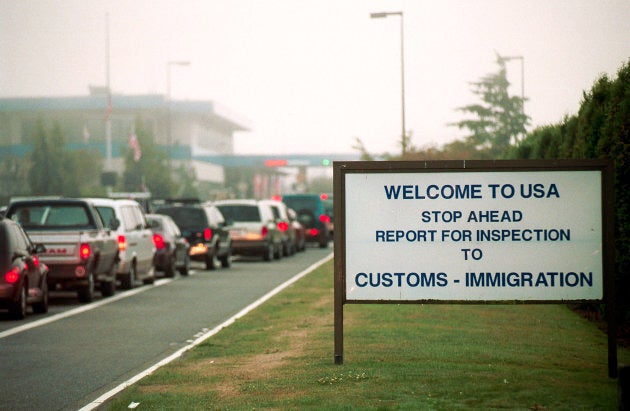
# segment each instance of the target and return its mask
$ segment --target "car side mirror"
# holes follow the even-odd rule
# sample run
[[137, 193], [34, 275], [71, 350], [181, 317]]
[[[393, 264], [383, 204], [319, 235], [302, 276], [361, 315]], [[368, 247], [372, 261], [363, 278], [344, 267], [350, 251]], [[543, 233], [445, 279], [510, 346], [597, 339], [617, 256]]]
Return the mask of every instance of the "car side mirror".
[[46, 248], [44, 244], [38, 243], [36, 245], [35, 243], [34, 251], [36, 254], [40, 254], [45, 252], [46, 250]]

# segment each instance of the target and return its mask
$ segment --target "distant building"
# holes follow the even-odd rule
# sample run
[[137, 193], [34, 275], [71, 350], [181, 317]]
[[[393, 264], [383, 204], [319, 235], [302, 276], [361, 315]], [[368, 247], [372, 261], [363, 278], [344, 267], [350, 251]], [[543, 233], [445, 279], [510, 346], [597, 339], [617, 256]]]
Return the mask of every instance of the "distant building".
[[97, 148], [105, 159], [107, 155], [106, 132], [106, 118], [110, 115], [111, 133], [111, 164], [113, 170], [123, 170], [122, 148], [127, 149], [136, 118], [141, 118], [146, 126], [152, 130], [157, 145], [172, 149], [167, 150], [174, 165], [183, 164], [193, 168], [199, 181], [223, 185], [225, 177], [223, 165], [206, 160], [207, 156], [232, 156], [234, 147], [233, 138], [234, 132], [248, 130], [247, 122], [230, 113], [213, 101], [170, 101], [163, 95], [112, 95], [110, 105], [106, 89], [92, 87], [88, 96], [18, 98], [0, 98], [0, 159], [6, 155], [24, 156], [33, 148], [27, 143], [30, 136], [34, 135], [38, 119], [43, 119], [48, 128], [55, 122], [60, 126], [69, 148]]

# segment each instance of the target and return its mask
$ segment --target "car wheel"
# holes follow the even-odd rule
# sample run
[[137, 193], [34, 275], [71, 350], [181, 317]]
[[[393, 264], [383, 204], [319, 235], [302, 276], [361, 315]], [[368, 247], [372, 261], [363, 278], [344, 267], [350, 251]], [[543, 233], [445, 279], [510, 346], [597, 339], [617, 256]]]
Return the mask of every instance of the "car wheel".
[[118, 268], [118, 263], [114, 263], [110, 271], [109, 280], [102, 281], [100, 284], [101, 293], [103, 297], [108, 297], [114, 295], [116, 287], [116, 275]]
[[42, 288], [41, 287], [42, 296], [40, 301], [32, 305], [33, 311], [39, 314], [48, 313], [49, 303], [49, 295], [48, 286], [46, 282], [47, 281], [43, 281]]
[[231, 265], [231, 248], [229, 248], [225, 255], [220, 258], [221, 264], [223, 268], [229, 268]]
[[146, 285], [151, 285], [155, 283], [155, 271], [153, 267], [152, 267], [146, 272], [147, 276], [142, 279], [143, 284]]
[[267, 244], [266, 248], [262, 251], [263, 261], [269, 261], [273, 260], [273, 244]]
[[189, 275], [190, 265], [190, 259], [189, 255], [186, 255], [185, 257], [185, 261], [184, 266], [179, 269], [180, 274], [183, 276], [187, 276]]
[[26, 317], [27, 304], [26, 303], [26, 288], [24, 284], [20, 289], [18, 296], [18, 300], [12, 303], [9, 309], [10, 314], [13, 319], [20, 320]]
[[214, 254], [207, 253], [205, 257], [205, 261], [206, 269], [209, 270], [214, 270], [216, 267], [215, 257]]
[[176, 266], [175, 268], [176, 260], [175, 262], [176, 258], [175, 255], [171, 255], [164, 269], [165, 277], [169, 278], [173, 278], [175, 274]]
[[79, 289], [77, 293], [79, 302], [84, 303], [88, 303], [93, 301], [94, 297], [95, 286], [94, 281], [94, 276], [92, 272], [89, 271], [87, 281], [88, 279], [88, 284], [83, 286]]
[[109, 297], [115, 294], [115, 281], [111, 281], [107, 280], [109, 281], [102, 281], [100, 284], [100, 290], [103, 297]]
[[128, 274], [122, 278], [121, 283], [123, 289], [131, 289], [135, 287], [136, 275], [136, 268], [134, 263], [132, 262], [130, 266]]
[[281, 243], [280, 243], [274, 252], [274, 257], [276, 260], [280, 260], [283, 256], [283, 248]]

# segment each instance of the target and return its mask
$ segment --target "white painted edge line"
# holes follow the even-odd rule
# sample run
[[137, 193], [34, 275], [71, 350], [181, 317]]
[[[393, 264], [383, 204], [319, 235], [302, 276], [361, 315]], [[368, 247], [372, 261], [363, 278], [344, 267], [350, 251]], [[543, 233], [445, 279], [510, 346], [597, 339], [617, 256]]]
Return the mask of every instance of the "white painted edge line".
[[101, 405], [107, 400], [123, 390], [149, 375], [161, 367], [180, 357], [182, 354], [200, 344], [223, 329], [231, 325], [238, 319], [244, 316], [286, 288], [333, 258], [334, 254], [330, 253], [329, 255], [311, 265], [304, 270], [272, 290], [260, 298], [244, 308], [236, 314], [221, 324], [210, 330], [187, 345], [126, 381], [79, 409], [79, 411], [89, 411], [94, 409]]
[[85, 305], [57, 314], [19, 326], [0, 332], [0, 339], [34, 328], [41, 326], [69, 317], [92, 310], [99, 307], [131, 296], [143, 292], [147, 291], [154, 287], [165, 285], [173, 281], [173, 279], [157, 279], [152, 286], [135, 288], [122, 293], [118, 293], [113, 296], [104, 298], [99, 301]]

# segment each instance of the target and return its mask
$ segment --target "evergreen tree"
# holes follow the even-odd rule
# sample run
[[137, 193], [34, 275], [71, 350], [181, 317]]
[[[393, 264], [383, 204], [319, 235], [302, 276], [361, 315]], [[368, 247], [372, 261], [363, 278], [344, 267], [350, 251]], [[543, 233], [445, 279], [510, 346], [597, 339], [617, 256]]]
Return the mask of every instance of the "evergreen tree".
[[523, 113], [523, 97], [510, 96], [508, 92], [509, 83], [506, 76], [505, 61], [497, 55], [498, 72], [484, 76], [481, 80], [472, 83], [474, 94], [480, 97], [481, 102], [457, 108], [457, 110], [470, 115], [471, 117], [452, 124], [458, 128], [467, 130], [471, 133], [466, 137], [466, 143], [477, 150], [487, 152], [491, 158], [500, 158], [506, 155], [512, 143], [518, 142], [518, 136], [526, 133], [526, 126], [529, 122], [529, 117]]

